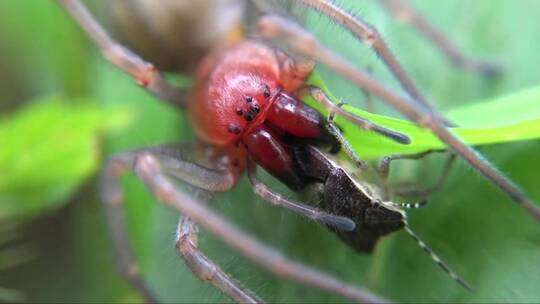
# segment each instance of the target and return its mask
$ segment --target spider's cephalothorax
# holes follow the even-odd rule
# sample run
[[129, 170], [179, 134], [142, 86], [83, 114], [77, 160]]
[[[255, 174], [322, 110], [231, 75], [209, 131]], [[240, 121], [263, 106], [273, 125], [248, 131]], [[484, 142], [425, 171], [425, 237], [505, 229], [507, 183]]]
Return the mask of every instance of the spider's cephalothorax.
[[226, 48], [209, 57], [198, 70], [196, 84], [193, 91], [189, 109], [194, 127], [200, 138], [216, 146], [222, 147], [234, 145], [238, 149], [236, 157], [241, 157], [230, 163], [242, 164], [246, 158], [243, 149], [261, 166], [292, 188], [298, 188], [303, 182], [298, 173], [292, 151], [282, 138], [284, 134], [292, 135], [300, 139], [325, 140], [329, 138], [324, 128], [324, 118], [315, 110], [293, 97], [296, 90], [303, 85], [305, 79], [311, 71], [310, 67], [306, 68], [297, 68], [290, 58], [263, 44], [252, 41], [247, 41]]

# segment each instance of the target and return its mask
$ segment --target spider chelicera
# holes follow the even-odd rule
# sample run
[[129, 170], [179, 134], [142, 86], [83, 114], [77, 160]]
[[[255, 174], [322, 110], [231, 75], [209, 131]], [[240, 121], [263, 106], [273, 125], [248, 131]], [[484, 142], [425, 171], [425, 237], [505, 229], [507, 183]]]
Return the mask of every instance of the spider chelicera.
[[[409, 138], [395, 130], [390, 130], [348, 113], [335, 104], [320, 89], [303, 84], [315, 65], [310, 61], [294, 60], [284, 53], [255, 41], [240, 42], [220, 49], [204, 59], [197, 70], [195, 86], [187, 97], [168, 84], [154, 67], [114, 41], [109, 36], [78, 1], [59, 0], [102, 50], [107, 59], [137, 80], [139, 84], [161, 98], [187, 110], [201, 142], [190, 146], [192, 158], [179, 157], [178, 147], [146, 149], [120, 154], [112, 158], [105, 170], [103, 181], [104, 197], [122, 272], [149, 302], [156, 300], [136, 270], [134, 257], [129, 249], [121, 211], [122, 194], [117, 181], [118, 176], [133, 168], [159, 200], [177, 209], [185, 215], [178, 227], [177, 246], [193, 272], [239, 302], [260, 302], [254, 293], [242, 287], [199, 251], [197, 245], [197, 224], [202, 226], [257, 263], [278, 275], [327, 290], [355, 300], [370, 302], [385, 301], [368, 291], [342, 282], [334, 277], [289, 260], [272, 249], [259, 243], [206, 208], [205, 203], [213, 192], [227, 191], [234, 187], [243, 171], [247, 171], [256, 194], [269, 201], [327, 225], [358, 250], [370, 251], [378, 237], [404, 227], [439, 264], [446, 271], [463, 285], [468, 286], [453, 272], [408, 228], [402, 208], [418, 205], [400, 205], [387, 202], [354, 178], [328, 155], [337, 149], [344, 148], [352, 158], [356, 158], [332, 121], [333, 115], [339, 115], [358, 125], [402, 144], [409, 144]], [[342, 24], [360, 40], [371, 45], [408, 93], [408, 98], [398, 95], [318, 43], [316, 39], [301, 27], [286, 19], [274, 15], [261, 18], [257, 24], [258, 32], [267, 39], [280, 39], [297, 52], [330, 67], [370, 93], [388, 102], [418, 124], [431, 130], [453, 150], [535, 216], [540, 219], [540, 212], [524, 193], [467, 145], [454, 136], [448, 128], [452, 124], [432, 109], [372, 27], [328, 1], [302, 0], [304, 4]], [[285, 198], [257, 179], [254, 172], [257, 164], [294, 190], [313, 183], [323, 183], [324, 205], [320, 209]], [[492, 73], [494, 67], [461, 57], [438, 36], [433, 36], [434, 42], [439, 42], [449, 57], [464, 68]], [[300, 101], [304, 95], [310, 95], [331, 113], [328, 119]], [[418, 21], [420, 17], [406, 7], [394, 6], [401, 2], [382, 1], [393, 12], [409, 12], [409, 18]], [[367, 202], [356, 207], [362, 216], [335, 207], [344, 202], [354, 204], [363, 200]], [[176, 188], [171, 178], [182, 180], [193, 187], [189, 194]], [[350, 234], [357, 231], [373, 233], [367, 237]], [[429, 35], [429, 28], [420, 22], [419, 27]], [[393, 158], [387, 158], [385, 169]]]

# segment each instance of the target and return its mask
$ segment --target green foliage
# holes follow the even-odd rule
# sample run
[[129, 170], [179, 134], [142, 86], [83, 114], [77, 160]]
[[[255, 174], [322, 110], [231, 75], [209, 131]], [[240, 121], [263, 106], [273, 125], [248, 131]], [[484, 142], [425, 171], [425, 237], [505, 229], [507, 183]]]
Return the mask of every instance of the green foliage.
[[34, 102], [0, 122], [0, 140], [4, 148], [0, 152], [0, 221], [18, 221], [31, 218], [46, 212], [50, 212], [68, 202], [71, 195], [92, 175], [96, 172], [101, 163], [97, 134], [125, 124], [128, 112], [109, 111], [88, 103], [80, 103], [76, 105], [69, 105], [60, 98], [53, 97]]
[[[63, 94], [62, 106], [41, 106], [61, 120], [23, 116], [29, 109], [4, 114], [5, 122], [27, 117], [25, 136], [31, 137], [63, 130], [56, 123], [77, 123], [52, 108], [95, 123], [95, 128], [70, 129], [70, 138], [79, 137], [62, 147], [52, 140], [43, 155], [34, 147], [24, 152], [51, 161], [46, 164], [30, 169], [32, 159], [23, 162], [25, 170], [15, 173], [22, 192], [30, 192], [31, 184], [57, 188], [39, 195], [63, 194], [57, 201], [43, 199], [44, 209], [55, 211], [26, 225], [21, 231], [38, 259], [17, 267], [1, 270], [0, 287], [18, 291], [28, 301], [135, 301], [138, 295], [116, 274], [97, 195], [99, 187], [91, 181], [73, 196], [73, 190], [99, 167], [106, 156], [119, 151], [164, 143], [189, 141], [193, 136], [191, 128], [181, 114], [155, 100], [119, 71], [109, 66], [70, 20], [50, 1], [23, 2], [0, 0], [0, 78], [12, 81], [0, 89], [0, 107], [10, 109], [36, 95]], [[396, 301], [477, 302], [537, 302], [540, 296], [537, 284], [540, 280], [540, 246], [538, 224], [521, 209], [460, 162], [442, 189], [429, 198], [430, 205], [424, 209], [409, 212], [411, 225], [443, 258], [475, 287], [476, 292], [468, 294], [437, 268], [405, 233], [397, 233], [382, 240], [372, 255], [356, 254], [325, 228], [258, 200], [245, 180], [233, 191], [217, 195], [215, 209], [255, 236], [295, 259], [328, 271], [347, 281], [364, 286]], [[540, 24], [534, 13], [540, 9], [538, 0], [412, 1], [448, 34], [450, 38], [469, 53], [503, 63], [505, 74], [500, 80], [489, 80], [452, 69], [436, 51], [407, 26], [398, 25], [370, 1], [341, 1], [378, 27], [403, 64], [430, 99], [452, 119], [468, 128], [481, 129], [481, 139], [492, 141], [509, 140], [501, 137], [507, 131], [510, 140], [536, 137], [538, 106], [534, 106], [540, 75], [539, 45], [532, 43]], [[142, 260], [141, 270], [156, 293], [165, 301], [206, 302], [229, 301], [223, 295], [192, 276], [175, 251], [173, 239], [178, 213], [156, 203], [136, 178], [130, 176], [124, 180], [130, 230], [137, 256]], [[202, 230], [200, 247], [221, 266], [268, 301], [339, 302], [342, 298], [269, 275]], [[536, 201], [540, 201], [540, 190], [537, 186], [539, 141], [482, 146], [482, 152], [528, 192]], [[400, 90], [371, 51], [354, 41], [347, 33], [320, 17], [309, 15], [308, 22], [325, 43], [356, 61], [360, 67], [372, 66], [375, 76]], [[431, 186], [442, 164], [436, 157], [425, 163], [402, 162], [393, 169], [393, 181], [419, 181], [422, 186]], [[321, 66], [318, 71], [334, 95], [352, 104], [356, 108], [365, 108], [361, 91]], [[136, 122], [108, 137], [97, 147], [105, 156], [97, 157], [95, 136], [120, 117], [103, 108], [109, 105], [128, 106], [137, 116]], [[368, 134], [359, 141], [358, 129], [347, 129], [347, 137], [357, 145], [361, 156], [385, 154], [381, 148], [372, 149]], [[415, 135], [414, 148], [419, 143], [436, 144], [429, 133], [401, 121], [398, 130], [410, 128]], [[375, 99], [377, 113], [395, 117], [396, 113]], [[1, 141], [0, 153], [12, 153], [16, 147]], [[293, 197], [281, 184], [274, 182], [271, 186]], [[54, 180], [45, 178], [47, 171], [56, 171]], [[54, 148], [63, 153], [65, 157], [54, 157]], [[0, 170], [16, 167], [2, 162]], [[490, 102], [470, 104], [469, 100], [486, 100]], [[373, 140], [377, 145], [386, 143], [379, 137]], [[89, 113], [103, 113], [106, 119], [99, 118]], [[22, 193], [33, 199], [39, 194]], [[22, 135], [13, 142], [27, 141]], [[85, 97], [88, 103], [81, 104], [79, 97]], [[522, 127], [515, 122], [532, 123]], [[38, 137], [36, 143], [47, 141]]]

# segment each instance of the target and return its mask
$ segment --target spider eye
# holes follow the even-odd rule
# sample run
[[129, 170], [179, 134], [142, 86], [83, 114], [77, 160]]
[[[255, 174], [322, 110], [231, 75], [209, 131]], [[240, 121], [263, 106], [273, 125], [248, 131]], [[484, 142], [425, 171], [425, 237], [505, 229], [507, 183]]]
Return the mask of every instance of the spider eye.
[[265, 84], [263, 88], [263, 95], [265, 98], [269, 98], [271, 94], [269, 86]]
[[238, 126], [234, 124], [230, 124], [228, 127], [228, 131], [233, 134], [240, 134], [241, 132], [241, 128]]

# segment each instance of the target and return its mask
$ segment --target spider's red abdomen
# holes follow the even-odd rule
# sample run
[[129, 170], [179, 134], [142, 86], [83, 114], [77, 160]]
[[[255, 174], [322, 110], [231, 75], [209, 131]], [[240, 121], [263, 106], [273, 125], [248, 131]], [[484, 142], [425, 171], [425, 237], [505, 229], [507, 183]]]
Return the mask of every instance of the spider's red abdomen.
[[277, 95], [281, 91], [279, 63], [272, 49], [262, 44], [250, 40], [227, 48], [206, 59], [201, 65], [198, 71], [195, 86], [191, 98], [190, 112], [193, 125], [199, 137], [212, 144], [222, 146], [235, 142], [248, 131], [261, 124], [264, 120], [268, 109]]

